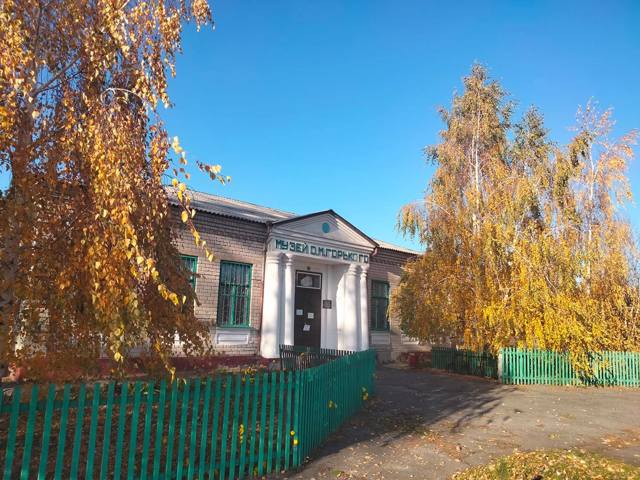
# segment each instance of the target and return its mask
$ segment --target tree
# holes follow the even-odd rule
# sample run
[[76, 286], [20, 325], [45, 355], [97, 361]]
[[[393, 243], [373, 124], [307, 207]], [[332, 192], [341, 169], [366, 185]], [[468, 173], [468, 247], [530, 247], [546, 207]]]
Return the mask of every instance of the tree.
[[[175, 0], [107, 0], [79, 2], [60, 0], [5, 0], [0, 6], [0, 162], [0, 169], [10, 172], [10, 185], [1, 197], [0, 232], [0, 298], [2, 363], [16, 362], [26, 366], [30, 376], [64, 376], [95, 365], [98, 356], [105, 352], [121, 364], [133, 347], [145, 346], [150, 359], [166, 364], [177, 334], [187, 355], [207, 350], [207, 327], [196, 321], [191, 307], [195, 298], [173, 242], [165, 177], [169, 174], [181, 205], [179, 214], [209, 258], [213, 256], [192, 225], [194, 213], [185, 184], [190, 175], [185, 171], [186, 157], [176, 138], [170, 141], [158, 112], [159, 105], [170, 106], [166, 80], [175, 74], [175, 54], [180, 51], [181, 22], [194, 21], [199, 27], [212, 21], [206, 0], [179, 1]], [[219, 166], [198, 165], [215, 179], [219, 175]]]
[[424, 200], [404, 207], [399, 214], [399, 229], [418, 238], [425, 247], [425, 253], [409, 264], [392, 302], [408, 334], [430, 341], [450, 340], [470, 348], [496, 351], [505, 345], [571, 351], [579, 364], [590, 351], [640, 348], [638, 305], [637, 253], [628, 222], [620, 215], [620, 209], [631, 197], [626, 174], [637, 132], [631, 132], [616, 140], [609, 139], [612, 126], [610, 110], [600, 115], [592, 102], [578, 112], [577, 135], [564, 149], [550, 141], [541, 114], [533, 107], [516, 124], [511, 124], [512, 108], [499, 84], [489, 79], [485, 67], [476, 65], [464, 80], [464, 93], [454, 96], [451, 111], [441, 110], [445, 125], [439, 145], [425, 149], [427, 158], [437, 166]]

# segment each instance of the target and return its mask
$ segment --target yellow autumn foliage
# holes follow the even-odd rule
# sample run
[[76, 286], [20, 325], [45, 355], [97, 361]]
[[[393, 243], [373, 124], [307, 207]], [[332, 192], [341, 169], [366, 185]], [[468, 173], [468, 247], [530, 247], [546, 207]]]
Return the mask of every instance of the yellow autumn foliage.
[[[124, 363], [134, 347], [143, 347], [147, 357], [165, 365], [177, 336], [186, 355], [208, 351], [208, 327], [195, 319], [193, 312], [194, 295], [172, 239], [172, 215], [165, 185], [170, 182], [180, 195], [180, 214], [201, 247], [192, 219], [194, 214], [186, 184], [186, 155], [177, 138], [170, 140], [159, 114], [159, 105], [170, 106], [166, 80], [175, 74], [175, 54], [180, 51], [181, 23], [192, 21], [199, 27], [212, 21], [207, 0], [175, 1], [170, 0], [77, 2], [69, 1], [6, 0], [0, 3], [0, 170], [8, 170], [11, 180], [8, 189], [0, 194], [0, 364], [15, 362], [27, 367], [29, 377], [62, 378], [92, 369], [102, 354]], [[198, 164], [199, 169], [208, 174], [212, 166]], [[203, 246], [205, 256], [211, 260], [213, 253]]]
[[464, 82], [464, 91], [454, 97], [452, 108], [441, 112], [445, 125], [440, 143], [426, 150], [427, 156], [437, 167], [423, 200], [404, 207], [398, 217], [400, 230], [421, 240], [425, 253], [409, 264], [392, 300], [392, 308], [400, 315], [405, 333], [431, 342], [449, 342], [476, 350], [485, 348], [494, 352], [508, 346], [570, 351], [577, 365], [585, 366], [587, 352], [603, 350], [640, 350], [640, 280], [635, 242], [622, 208], [631, 198], [626, 172], [636, 138], [636, 131], [611, 140], [613, 122], [610, 109], [600, 114], [592, 101], [578, 113], [575, 137], [566, 148], [550, 142], [540, 112], [531, 108], [518, 123], [512, 123], [512, 108], [501, 85], [487, 77], [486, 69], [476, 65]]

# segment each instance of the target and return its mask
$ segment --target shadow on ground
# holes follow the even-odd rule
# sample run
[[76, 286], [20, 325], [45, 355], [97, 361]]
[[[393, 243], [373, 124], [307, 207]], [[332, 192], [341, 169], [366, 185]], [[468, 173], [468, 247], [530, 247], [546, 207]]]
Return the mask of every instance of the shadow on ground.
[[[313, 454], [312, 463], [302, 472], [290, 474], [286, 478], [336, 477], [353, 475], [355, 464], [344, 470], [340, 466], [328, 467], [314, 463], [314, 459], [327, 459], [343, 452], [353, 451], [355, 446], [360, 447], [362, 460], [375, 470], [385, 462], [388, 454], [394, 452], [397, 446], [405, 444], [405, 440], [412, 440], [426, 437], [438, 444], [440, 449], [454, 456], [459, 453], [455, 444], [449, 444], [444, 437], [431, 427], [445, 423], [448, 430], [457, 432], [474, 419], [484, 416], [501, 403], [502, 396], [510, 389], [490, 380], [464, 377], [466, 381], [460, 381], [460, 377], [425, 373], [395, 368], [384, 367], [378, 369], [376, 381], [377, 387], [376, 395], [363, 411], [332, 436]], [[365, 468], [362, 475], [371, 475], [370, 468]]]
[[497, 456], [511, 454], [515, 449], [528, 450], [543, 448], [584, 448], [617, 457], [632, 463], [640, 464], [640, 422], [639, 418], [640, 391], [618, 389], [584, 389], [536, 386], [519, 387], [502, 385], [494, 381], [465, 376], [442, 374], [431, 371], [416, 371], [382, 366], [377, 372], [377, 395], [365, 409], [333, 435], [315, 452], [303, 470], [286, 474], [283, 478], [308, 479], [332, 478], [367, 479], [399, 479], [403, 478], [446, 479], [453, 473], [469, 466], [488, 462]]
[[388, 368], [382, 368], [377, 371], [377, 380], [378, 388], [375, 397], [359, 416], [350, 422], [345, 431], [336, 433], [323, 450], [326, 454], [341, 449], [348, 443], [360, 443], [374, 437], [382, 440], [381, 446], [386, 446], [407, 435], [431, 433], [429, 426], [445, 422], [451, 432], [460, 432], [469, 422], [486, 415], [501, 403], [501, 398], [514, 387], [506, 387], [490, 380], [430, 373], [419, 372]]

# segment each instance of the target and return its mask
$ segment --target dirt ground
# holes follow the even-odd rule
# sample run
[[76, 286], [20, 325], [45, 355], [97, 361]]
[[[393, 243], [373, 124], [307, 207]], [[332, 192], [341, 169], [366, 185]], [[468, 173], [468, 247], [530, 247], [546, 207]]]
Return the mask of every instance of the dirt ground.
[[377, 370], [377, 395], [365, 409], [325, 442], [301, 471], [288, 473], [282, 478], [301, 479], [344, 478], [353, 479], [447, 479], [455, 472], [519, 450], [580, 448], [599, 453], [640, 466], [640, 389], [538, 386], [507, 386], [488, 380], [424, 371], [409, 370], [399, 367], [384, 367]]

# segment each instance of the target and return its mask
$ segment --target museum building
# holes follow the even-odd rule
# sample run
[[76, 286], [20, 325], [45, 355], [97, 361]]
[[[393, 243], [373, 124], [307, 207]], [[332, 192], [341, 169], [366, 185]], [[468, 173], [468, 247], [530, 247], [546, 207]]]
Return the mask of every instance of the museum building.
[[377, 349], [380, 361], [395, 359], [401, 352], [427, 349], [422, 345], [403, 334], [398, 320], [389, 314], [388, 309], [391, 291], [398, 285], [403, 265], [419, 252], [373, 239], [332, 210], [300, 215], [201, 192], [192, 192], [191, 206], [197, 211], [194, 222], [201, 236], [214, 251], [215, 261], [209, 262], [195, 245], [190, 233], [176, 215], [177, 245], [183, 260], [194, 275], [191, 279], [199, 301], [195, 308], [196, 317], [209, 324], [215, 350], [225, 355], [260, 355], [266, 358], [277, 358], [280, 344], [347, 350]]

